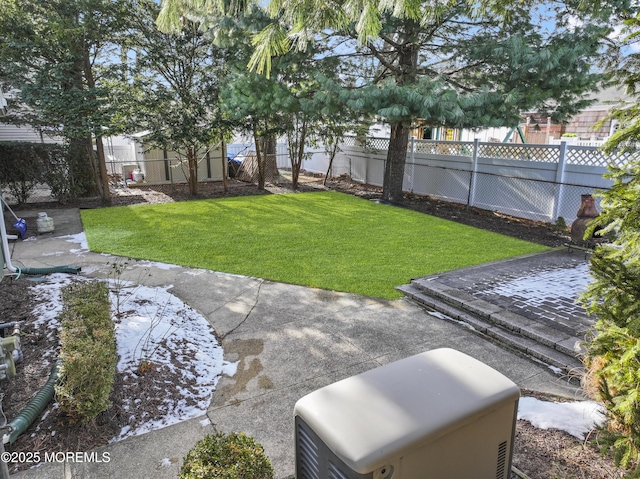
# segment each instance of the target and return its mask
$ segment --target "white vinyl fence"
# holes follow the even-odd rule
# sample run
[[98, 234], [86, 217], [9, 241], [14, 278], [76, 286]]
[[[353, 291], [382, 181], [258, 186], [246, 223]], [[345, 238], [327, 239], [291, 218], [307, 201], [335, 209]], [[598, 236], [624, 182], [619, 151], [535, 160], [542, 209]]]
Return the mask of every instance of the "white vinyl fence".
[[[574, 221], [583, 195], [610, 188], [613, 182], [603, 177], [610, 164], [621, 166], [630, 158], [624, 155], [605, 156], [597, 147], [574, 145], [562, 141], [559, 145], [536, 145], [507, 143], [438, 141], [412, 139], [408, 150], [403, 187], [405, 191], [539, 221], [554, 222], [561, 216], [568, 224]], [[385, 162], [389, 139], [345, 137], [330, 171], [330, 176], [348, 175], [355, 181], [382, 187]], [[185, 180], [179, 170], [180, 162], [172, 157], [154, 157], [149, 152], [143, 154], [111, 147], [108, 159], [109, 172], [126, 175], [134, 167], [144, 171], [147, 183], [181, 182]], [[307, 157], [302, 166], [304, 170], [315, 173], [326, 173], [330, 161], [323, 147], [307, 149]], [[202, 156], [200, 178], [206, 180], [221, 179], [221, 159], [219, 151]], [[255, 150], [252, 143], [227, 145], [228, 157], [243, 157]], [[278, 143], [276, 157], [278, 168], [291, 168], [286, 143]]]
[[[593, 194], [596, 190], [609, 189], [613, 182], [603, 177], [609, 164], [620, 166], [629, 160], [625, 155], [606, 156], [596, 147], [562, 145], [536, 145], [501, 143], [436, 141], [412, 139], [409, 146], [403, 187], [405, 191], [495, 211], [519, 217], [553, 223], [562, 216], [568, 224], [575, 220], [582, 194]], [[388, 139], [378, 138], [357, 139], [353, 137], [346, 137], [330, 173], [334, 176], [348, 174], [355, 181], [382, 187]]]

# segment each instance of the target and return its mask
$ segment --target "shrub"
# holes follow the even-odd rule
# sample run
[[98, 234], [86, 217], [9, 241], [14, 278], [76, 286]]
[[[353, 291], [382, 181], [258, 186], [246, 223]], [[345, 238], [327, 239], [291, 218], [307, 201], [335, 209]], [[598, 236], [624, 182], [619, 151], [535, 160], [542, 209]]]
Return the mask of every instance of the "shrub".
[[591, 257], [591, 274], [594, 279], [582, 299], [589, 313], [597, 317], [593, 339], [586, 344], [585, 364], [588, 372], [585, 378], [588, 391], [607, 407], [609, 423], [608, 445], [619, 465], [634, 469], [633, 474], [640, 476], [638, 461], [640, 454], [640, 343], [640, 214], [640, 197], [637, 193], [640, 189], [640, 162], [634, 161], [624, 169], [612, 169], [607, 176], [614, 179], [614, 186], [608, 191], [601, 194], [603, 212], [590, 223], [586, 235], [590, 235], [596, 228], [603, 228], [598, 234], [616, 233], [612, 240], [612, 244], [599, 246]]
[[0, 184], [10, 192], [16, 199], [19, 204], [26, 203], [35, 185], [43, 181], [43, 172], [45, 169], [45, 154], [46, 146], [30, 143], [2, 142], [0, 145]]
[[62, 330], [60, 336], [62, 366], [59, 381], [55, 388], [56, 396], [62, 410], [76, 420], [84, 422], [90, 421], [110, 406], [109, 396], [112, 390], [116, 372], [117, 354], [114, 325], [111, 319], [109, 293], [106, 283], [100, 282], [78, 282], [67, 286], [63, 291], [63, 310], [61, 317]]
[[46, 183], [51, 189], [51, 196], [62, 202], [74, 197], [86, 196], [94, 193], [95, 185], [91, 168], [85, 152], [77, 147], [70, 145], [18, 142], [0, 142], [0, 184], [10, 192], [17, 200], [19, 204], [26, 203], [34, 187], [39, 183]]
[[568, 228], [566, 221], [563, 216], [558, 216], [558, 217], [555, 223], [555, 227], [558, 231], [563, 232], [567, 232]]
[[272, 479], [274, 475], [274, 470], [261, 445], [257, 443], [250, 437], [242, 433], [232, 433], [228, 435], [218, 433], [214, 435], [208, 435], [199, 441], [188, 453], [181, 468], [180, 479]]

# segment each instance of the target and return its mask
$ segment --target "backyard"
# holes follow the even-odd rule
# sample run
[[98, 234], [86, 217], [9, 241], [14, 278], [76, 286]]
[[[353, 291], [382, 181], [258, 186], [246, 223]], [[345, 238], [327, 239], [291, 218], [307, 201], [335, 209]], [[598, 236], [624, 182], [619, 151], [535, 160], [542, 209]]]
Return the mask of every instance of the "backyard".
[[[545, 430], [532, 426], [526, 421], [518, 421], [518, 428], [514, 461], [531, 478], [585, 478], [589, 479], [621, 477], [620, 471], [614, 467], [610, 458], [600, 456], [591, 438], [583, 442], [561, 431]], [[486, 211], [476, 210], [423, 197], [407, 195], [404, 203], [412, 212], [360, 200], [353, 202], [351, 198], [340, 197], [351, 208], [388, 212], [399, 212], [411, 219], [395, 227], [407, 230], [418, 229], [420, 211], [499, 232], [512, 238], [535, 240], [534, 249], [561, 245], [566, 239], [564, 231], [546, 224], [512, 218]], [[38, 443], [39, 436], [24, 435], [19, 441], [19, 451], [45, 447], [55, 451], [78, 448], [86, 449], [103, 444], [128, 422], [122, 414], [104, 413], [91, 431], [65, 422], [52, 413], [38, 425], [42, 432], [57, 430], [57, 434], [47, 434], [47, 444]], [[7, 317], [33, 317], [34, 298], [30, 297], [23, 282], [5, 281], [0, 282], [2, 296], [12, 299], [3, 305], [3, 315]], [[133, 195], [116, 199], [126, 204], [170, 202], [184, 198], [180, 187], [162, 191], [158, 189], [130, 191]], [[367, 199], [379, 197], [379, 189], [351, 183], [346, 180], [331, 184], [334, 189]], [[443, 231], [453, 230], [460, 234], [467, 232], [472, 238], [487, 233], [474, 228], [457, 230], [460, 224], [432, 222], [432, 218], [421, 227], [438, 228]], [[127, 392], [126, 385], [118, 381], [113, 395], [118, 412]], [[247, 197], [262, 193], [251, 187], [239, 186], [226, 195]], [[148, 390], [156, 373], [138, 377], [136, 387], [139, 392]], [[193, 243], [200, 240], [185, 229], [176, 232], [176, 244], [184, 244], [186, 239]], [[106, 210], [120, 213], [115, 218], [124, 222], [128, 210], [138, 211], [140, 206], [129, 208], [115, 208]], [[39, 340], [29, 345], [36, 362], [43, 343]], [[223, 198], [222, 205], [241, 205], [240, 198]], [[341, 211], [352, 223], [361, 221], [353, 211]], [[220, 187], [204, 192], [212, 197], [225, 196]], [[209, 202], [186, 202], [186, 206], [196, 205], [194, 209], [210, 207]], [[148, 212], [149, 221], [157, 221], [158, 210], [150, 208]], [[268, 220], [269, 208], [263, 207], [260, 211], [264, 214], [257, 220]], [[308, 249], [302, 258], [293, 257], [288, 259], [292, 264], [311, 255]], [[390, 283], [378, 286], [383, 291], [390, 292], [394, 286]], [[144, 402], [140, 407], [148, 407], [151, 414], [156, 412], [153, 404]], [[532, 248], [524, 241], [514, 241], [516, 247]], [[236, 246], [228, 251], [239, 256], [244, 252]], [[202, 227], [192, 218], [187, 223], [197, 229]], [[275, 186], [271, 191], [281, 193], [287, 189]], [[260, 204], [271, 197], [252, 198]], [[328, 201], [324, 194], [317, 197], [314, 201]], [[127, 223], [130, 232], [135, 234], [136, 228]], [[118, 234], [123, 235], [124, 226], [119, 225]], [[500, 235], [490, 235], [493, 240], [502, 239]], [[362, 233], [368, 243], [371, 235]], [[31, 396], [25, 391], [23, 402]], [[367, 233], [376, 229], [368, 225]], [[472, 241], [470, 249], [478, 248]], [[12, 408], [5, 400], [6, 410]], [[304, 199], [310, 195], [295, 195]], [[96, 210], [86, 213], [97, 213], [104, 210]], [[176, 215], [183, 214], [178, 208]], [[420, 231], [411, 233], [420, 236]], [[215, 241], [224, 241], [217, 236]], [[374, 258], [375, 253], [366, 253]], [[308, 189], [318, 184], [302, 188]], [[274, 204], [267, 201], [264, 205]], [[554, 398], [539, 396], [544, 399]]]

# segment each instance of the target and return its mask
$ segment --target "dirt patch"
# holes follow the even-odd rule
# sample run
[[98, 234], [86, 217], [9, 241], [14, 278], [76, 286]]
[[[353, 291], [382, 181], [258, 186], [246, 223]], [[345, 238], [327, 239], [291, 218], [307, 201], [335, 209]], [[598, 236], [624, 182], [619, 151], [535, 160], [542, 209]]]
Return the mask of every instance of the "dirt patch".
[[[85, 451], [104, 445], [119, 433], [122, 427], [130, 424], [129, 408], [135, 407], [140, 416], [155, 417], [161, 413], [157, 403], [156, 379], [171, 383], [170, 371], [160, 371], [152, 367], [141, 374], [118, 374], [111, 397], [113, 406], [89, 425], [75, 424], [57, 410], [54, 404], [50, 404], [43, 415], [13, 444], [6, 449], [13, 452], [52, 452]], [[513, 465], [532, 479], [564, 478], [597, 479], [621, 478], [623, 474], [613, 463], [612, 458], [600, 455], [596, 435], [583, 442], [561, 431], [537, 429], [524, 421], [518, 421]], [[31, 292], [32, 282], [5, 277], [0, 283], [0, 322], [22, 321], [24, 361], [18, 365], [18, 375], [13, 380], [0, 382], [4, 396], [2, 403], [4, 411], [10, 421], [19, 412], [40, 388], [49, 375], [51, 364], [41, 360], [46, 351], [57, 350], [57, 338], [32, 325], [36, 319], [33, 313], [37, 300]], [[405, 195], [404, 206], [425, 213], [550, 246], [558, 246], [567, 241], [566, 231], [560, 231], [545, 223], [524, 220], [415, 195]], [[151, 187], [132, 188], [120, 195], [114, 197], [114, 204], [154, 203], [192, 199], [181, 186]], [[199, 198], [212, 198], [243, 195], [274, 194], [292, 191], [284, 178], [280, 184], [270, 185], [267, 191], [258, 190], [255, 186], [233, 182], [226, 193], [220, 184], [201, 185]], [[300, 191], [330, 189], [370, 199], [381, 198], [381, 189], [353, 183], [343, 179], [328, 182], [326, 189], [322, 184], [322, 179], [304, 177]], [[97, 200], [76, 201], [74, 207], [98, 207]], [[179, 400], [179, 390], [169, 387], [163, 391], [164, 397], [173, 396]], [[538, 398], [552, 400], [557, 398], [537, 394]], [[12, 471], [20, 469], [12, 464]]]

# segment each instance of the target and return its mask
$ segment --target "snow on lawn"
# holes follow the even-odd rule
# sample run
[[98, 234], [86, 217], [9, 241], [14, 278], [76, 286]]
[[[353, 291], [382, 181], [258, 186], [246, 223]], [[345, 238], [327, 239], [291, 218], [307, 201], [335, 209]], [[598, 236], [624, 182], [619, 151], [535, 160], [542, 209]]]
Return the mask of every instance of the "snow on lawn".
[[[224, 361], [222, 348], [218, 343], [213, 330], [205, 318], [165, 289], [132, 285], [120, 281], [110, 283], [113, 317], [114, 317], [119, 358], [117, 368], [120, 373], [134, 372], [145, 359], [159, 368], [165, 368], [185, 379], [172, 386], [178, 387], [184, 400], [177, 403], [167, 403], [165, 416], [160, 420], [149, 421], [132, 429], [126, 426], [115, 440], [147, 432], [205, 414], [215, 387], [222, 374], [234, 375], [238, 364]], [[35, 285], [34, 290], [37, 299], [42, 302], [34, 311], [38, 319], [35, 326], [45, 325], [51, 335], [61, 326], [57, 317], [62, 310], [61, 289], [73, 281], [87, 279], [61, 274], [54, 274], [47, 277], [46, 281]], [[55, 350], [44, 356], [48, 363], [53, 363]], [[181, 383], [192, 383], [190, 388], [182, 388]]]

